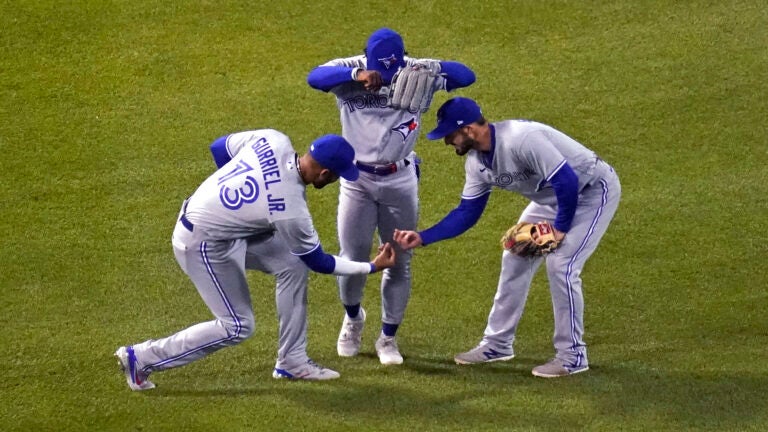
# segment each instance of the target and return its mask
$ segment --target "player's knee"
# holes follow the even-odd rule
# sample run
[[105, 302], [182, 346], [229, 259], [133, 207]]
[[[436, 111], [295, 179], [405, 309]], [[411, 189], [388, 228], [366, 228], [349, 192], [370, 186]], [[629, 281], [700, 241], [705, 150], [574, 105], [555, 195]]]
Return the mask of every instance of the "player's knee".
[[409, 280], [411, 276], [410, 259], [406, 260], [400, 260], [398, 256], [398, 259], [393, 267], [384, 270], [384, 275], [387, 279], [402, 280]]
[[232, 345], [240, 343], [249, 338], [255, 333], [255, 321], [252, 315], [250, 316], [240, 316], [236, 321], [225, 323], [224, 325]]

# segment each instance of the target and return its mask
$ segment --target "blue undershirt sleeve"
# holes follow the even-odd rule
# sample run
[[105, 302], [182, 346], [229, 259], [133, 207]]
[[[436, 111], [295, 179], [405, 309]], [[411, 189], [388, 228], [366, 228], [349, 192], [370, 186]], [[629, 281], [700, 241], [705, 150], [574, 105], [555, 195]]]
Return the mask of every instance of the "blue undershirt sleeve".
[[451, 61], [440, 61], [441, 73], [445, 74], [446, 82], [446, 91], [451, 91], [458, 88], [466, 87], [474, 83], [476, 79], [475, 73], [468, 67], [462, 63]]
[[351, 74], [352, 74], [353, 68], [344, 66], [319, 66], [308, 73], [307, 82], [312, 88], [326, 92], [341, 84], [353, 81]]
[[566, 233], [570, 230], [575, 213], [578, 201], [578, 177], [567, 162], [554, 174], [550, 180], [555, 192], [557, 198], [558, 208], [557, 214], [553, 226], [560, 231]]
[[473, 199], [462, 199], [459, 205], [449, 213], [439, 222], [433, 226], [419, 233], [422, 239], [423, 246], [443, 240], [455, 237], [463, 233], [476, 224], [483, 212], [490, 196], [490, 192]]
[[332, 274], [335, 269], [335, 260], [333, 256], [324, 252], [320, 244], [316, 249], [309, 253], [304, 255], [300, 255], [299, 258], [314, 272], [325, 274]]
[[229, 135], [225, 135], [215, 140], [210, 146], [210, 150], [217, 166], [220, 168], [224, 165], [231, 160], [227, 150], [226, 143], [228, 136]]

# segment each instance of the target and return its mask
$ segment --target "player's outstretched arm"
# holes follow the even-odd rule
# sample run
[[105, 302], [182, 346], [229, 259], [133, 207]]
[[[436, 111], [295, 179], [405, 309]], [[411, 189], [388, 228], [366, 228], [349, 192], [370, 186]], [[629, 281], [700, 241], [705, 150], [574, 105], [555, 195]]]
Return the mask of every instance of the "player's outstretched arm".
[[388, 243], [381, 247], [373, 261], [369, 262], [361, 262], [353, 261], [334, 255], [325, 253], [319, 243], [311, 252], [302, 254], [296, 254], [312, 271], [323, 274], [346, 275], [366, 274], [373, 273], [394, 266], [396, 255], [393, 247]]
[[397, 228], [394, 232], [393, 239], [397, 242], [399, 246], [405, 250], [413, 249], [422, 245], [422, 239], [419, 233], [415, 231], [407, 230], [397, 230]]

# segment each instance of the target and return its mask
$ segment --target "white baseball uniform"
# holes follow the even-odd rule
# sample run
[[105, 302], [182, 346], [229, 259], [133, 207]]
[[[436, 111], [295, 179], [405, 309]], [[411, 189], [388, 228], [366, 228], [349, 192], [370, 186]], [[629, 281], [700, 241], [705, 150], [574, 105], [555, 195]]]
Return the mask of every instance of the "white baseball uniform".
[[[341, 256], [353, 261], [368, 256], [372, 247], [374, 232], [378, 229], [379, 243], [391, 241], [395, 229], [415, 229], [418, 218], [418, 161], [414, 149], [421, 123], [421, 113], [387, 107], [389, 88], [386, 84], [376, 93], [365, 90], [359, 82], [349, 81], [330, 90], [336, 96], [342, 127], [342, 134], [354, 148], [361, 173], [356, 182], [341, 181], [338, 211], [338, 231]], [[397, 247], [397, 265], [384, 271], [381, 287], [382, 305], [382, 323], [401, 324], [411, 291], [410, 261], [413, 251], [404, 251]], [[349, 305], [362, 303], [366, 275], [338, 276], [340, 297], [343, 303]], [[366, 69], [366, 56], [360, 55], [330, 61], [321, 66], [341, 66]], [[431, 59], [416, 59], [405, 57], [406, 64], [432, 64], [439, 61]], [[433, 91], [445, 89], [446, 79], [441, 77], [436, 81]], [[379, 174], [370, 171], [379, 170]]]
[[[199, 294], [214, 315], [213, 320], [197, 324], [168, 337], [133, 345], [139, 368], [146, 373], [185, 365], [222, 348], [242, 342], [254, 332], [255, 322], [246, 276], [246, 268], [259, 270], [277, 277], [276, 298], [279, 321], [279, 344], [276, 368], [289, 369], [307, 362], [306, 317], [308, 268], [299, 257], [320, 248], [319, 238], [314, 228], [305, 197], [305, 185], [297, 168], [298, 157], [287, 136], [275, 130], [266, 129], [232, 134], [226, 138], [226, 150], [232, 158], [202, 183], [190, 198], [184, 202], [172, 238], [174, 253], [179, 264], [195, 285]], [[346, 263], [337, 266], [333, 274], [370, 272], [370, 263]]]
[[560, 131], [540, 123], [522, 120], [509, 120], [491, 124], [493, 139], [491, 156], [472, 149], [467, 155], [465, 166], [466, 180], [462, 195], [463, 199], [472, 199], [488, 193], [492, 186], [519, 193], [532, 200], [519, 218], [519, 222], [554, 221], [557, 214], [557, 198], [549, 180], [567, 162], [578, 178], [578, 202], [570, 229], [558, 249], [544, 257], [522, 258], [507, 251], [503, 252], [501, 272], [496, 294], [482, 342], [497, 347], [502, 351], [511, 352], [517, 326], [523, 311], [531, 281], [538, 267], [545, 261], [552, 299], [555, 320], [554, 343], [557, 357], [574, 368], [585, 367], [588, 363], [583, 333], [583, 295], [580, 274], [585, 263], [594, 251], [613, 217], [618, 206], [621, 190], [618, 178], [613, 169], [593, 152]]

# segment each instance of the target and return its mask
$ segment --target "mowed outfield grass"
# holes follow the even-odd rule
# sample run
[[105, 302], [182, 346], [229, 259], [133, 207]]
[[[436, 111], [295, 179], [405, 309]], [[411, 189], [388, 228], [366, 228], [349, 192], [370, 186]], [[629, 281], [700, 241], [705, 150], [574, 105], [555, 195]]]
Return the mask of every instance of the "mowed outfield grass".
[[[768, 429], [768, 293], [768, 150], [768, 8], [762, 1], [469, 2], [308, 2], [0, 1], [0, 257], [0, 365], [0, 431], [476, 430], [541, 431], [762, 431]], [[163, 336], [211, 316], [174, 260], [169, 241], [179, 205], [214, 168], [206, 145], [224, 133], [268, 126], [287, 132], [300, 152], [318, 135], [340, 131], [333, 97], [310, 89], [304, 81], [309, 70], [328, 59], [360, 53], [369, 33], [384, 25], [402, 33], [410, 55], [463, 61], [477, 73], [477, 84], [456, 93], [478, 99], [488, 119], [527, 118], [549, 123], [579, 139], [613, 165], [622, 179], [623, 199], [613, 224], [583, 274], [591, 371], [563, 380], [532, 378], [529, 369], [551, 357], [552, 312], [545, 274], [536, 277], [515, 343], [516, 357], [512, 362], [465, 367], [454, 365], [451, 357], [479, 342], [495, 290], [500, 258], [498, 239], [527, 203], [521, 197], [495, 191], [483, 219], [463, 237], [416, 251], [413, 296], [398, 338], [406, 362], [400, 367], [381, 367], [372, 348], [380, 320], [378, 276], [370, 278], [364, 304], [370, 314], [362, 355], [348, 360], [336, 357], [335, 342], [342, 316], [333, 276], [311, 276], [309, 351], [314, 360], [340, 371], [342, 379], [325, 383], [285, 382], [270, 378], [277, 347], [273, 280], [258, 273], [250, 275], [258, 328], [253, 339], [194, 364], [155, 375], [156, 391], [130, 393], [111, 356], [117, 346]], [[427, 141], [422, 134], [417, 149], [424, 160], [421, 187], [421, 228], [436, 222], [457, 203], [463, 182], [463, 161], [441, 143]], [[335, 253], [337, 185], [306, 193], [325, 249]], [[424, 116], [423, 129], [434, 127], [434, 109]], [[441, 92], [434, 107], [449, 98]]]

